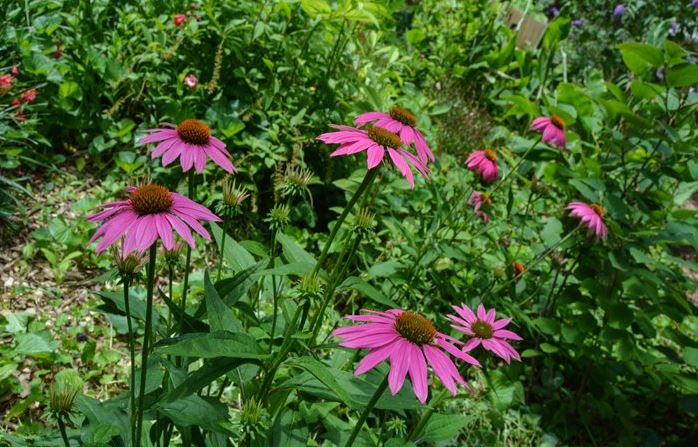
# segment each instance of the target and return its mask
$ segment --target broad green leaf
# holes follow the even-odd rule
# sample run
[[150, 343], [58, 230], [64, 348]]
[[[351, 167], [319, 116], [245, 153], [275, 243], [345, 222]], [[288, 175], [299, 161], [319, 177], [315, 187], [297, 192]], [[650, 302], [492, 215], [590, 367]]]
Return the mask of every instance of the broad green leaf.
[[661, 52], [657, 49], [647, 44], [636, 42], [628, 42], [618, 45], [624, 62], [633, 73], [638, 74], [645, 74], [650, 68], [662, 66], [663, 58]]
[[387, 297], [379, 290], [375, 288], [365, 281], [360, 278], [354, 276], [350, 276], [343, 281], [337, 288], [337, 291], [350, 289], [355, 290], [373, 301], [389, 308], [398, 308], [401, 307]]
[[268, 357], [268, 354], [264, 354], [255, 339], [244, 333], [235, 333], [224, 331], [220, 331], [206, 334], [199, 333], [187, 334], [174, 338], [164, 340], [156, 345], [158, 351], [165, 354], [203, 358], [215, 358], [220, 357], [254, 359], [263, 359]]
[[315, 265], [316, 261], [314, 257], [300, 246], [294, 239], [282, 233], [278, 233], [276, 237], [277, 241], [281, 244], [284, 256], [290, 263], [295, 263], [297, 262]]
[[187, 397], [178, 399], [172, 402], [165, 402], [158, 406], [158, 410], [173, 421], [175, 425], [182, 427], [197, 426], [207, 430], [222, 433], [230, 433], [225, 427], [228, 421], [228, 414], [227, 407], [223, 404], [212, 398], [203, 398], [197, 395], [192, 395]]
[[207, 386], [221, 376], [247, 362], [256, 362], [256, 360], [231, 358], [219, 358], [206, 362], [203, 366], [192, 373], [173, 390], [161, 398], [161, 401], [166, 401], [171, 402], [195, 393]]
[[204, 294], [207, 312], [207, 316], [211, 332], [222, 331], [237, 332], [241, 332], [243, 328], [241, 323], [235, 316], [232, 311], [221, 299], [216, 289], [211, 282], [208, 270], [206, 270], [204, 276]]
[[[237, 272], [255, 265], [255, 258], [242, 246], [228, 235], [226, 235], [226, 241], [223, 255], [225, 259], [232, 267], [235, 272]], [[220, 248], [223, 234], [222, 229], [216, 223], [211, 223], [211, 230], [217, 244]]]
[[429, 444], [434, 444], [453, 440], [461, 429], [470, 422], [476, 419], [477, 416], [472, 414], [468, 415], [456, 414], [433, 414], [424, 428], [419, 439]]
[[274, 447], [306, 447], [309, 434], [307, 425], [304, 422], [301, 414], [297, 411], [287, 410], [279, 413], [274, 422], [271, 433], [272, 439], [271, 445]]
[[683, 357], [684, 361], [688, 364], [694, 367], [698, 367], [698, 348], [686, 347], [684, 348]]
[[667, 82], [670, 86], [680, 88], [694, 86], [698, 85], [698, 65], [687, 63], [667, 68], [666, 76]]
[[314, 358], [305, 356], [291, 359], [285, 362], [286, 366], [302, 368], [307, 371], [319, 380], [342, 401], [342, 402], [351, 407], [355, 407], [354, 401], [344, 388], [339, 385], [335, 378], [336, 371], [326, 366], [322, 363]]
[[15, 335], [16, 343], [17, 343], [13, 351], [14, 355], [26, 355], [50, 353], [55, 351], [59, 344], [55, 341], [45, 339], [47, 338], [34, 333], [20, 333]]

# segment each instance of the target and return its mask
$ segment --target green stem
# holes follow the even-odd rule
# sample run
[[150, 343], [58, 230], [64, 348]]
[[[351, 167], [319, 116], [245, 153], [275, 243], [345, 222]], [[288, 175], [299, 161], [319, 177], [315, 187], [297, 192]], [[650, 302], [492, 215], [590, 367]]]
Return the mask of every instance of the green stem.
[[376, 389], [373, 395], [361, 414], [350, 435], [346, 443], [345, 442], [345, 447], [351, 447], [362, 428], [365, 421], [377, 402], [385, 391], [388, 385], [388, 376], [387, 374], [381, 383]]
[[226, 217], [224, 220], [222, 227], [222, 233], [218, 268], [216, 278], [216, 283], [220, 280], [222, 269], [224, 257], [224, 252], [225, 244], [227, 237], [228, 218]]
[[[191, 263], [191, 246], [187, 244], [186, 258], [185, 263], [185, 270], [184, 275], [182, 295], [180, 303], [180, 316], [179, 333], [182, 334], [184, 330], [184, 326], [186, 307], [186, 302], [188, 291], [190, 267]], [[195, 200], [195, 182], [194, 171], [192, 168], [189, 172], [188, 183], [188, 195], [191, 200]]]
[[443, 400], [449, 393], [447, 389], [443, 389], [430, 403], [428, 408], [422, 415], [416, 426], [411, 430], [408, 436], [408, 441], [414, 441], [416, 436], [421, 432], [426, 424], [430, 419], [436, 408]]
[[[276, 280], [276, 275], [272, 275], [272, 282], [273, 308], [272, 327], [271, 327], [269, 352], [271, 352], [273, 347], [277, 322], [278, 308], [278, 298]], [[270, 251], [271, 265], [271, 269], [275, 268], [276, 246], [276, 240], [277, 232], [275, 229], [273, 232]]]
[[147, 289], [146, 304], [145, 327], [143, 340], [142, 353], [140, 383], [138, 399], [138, 413], [136, 429], [136, 434], [134, 446], [141, 446], [141, 438], [143, 427], [143, 423], [145, 394], [149, 348], [149, 343], [151, 336], [152, 328], [153, 294], [155, 283], [155, 275], [157, 248], [157, 242], [154, 242], [150, 248], [148, 269], [147, 272]]
[[135, 362], [136, 359], [135, 354], [134, 337], [130, 307], [129, 286], [129, 280], [125, 275], [122, 279], [123, 285], [124, 300], [128, 331], [127, 338], [129, 348], [130, 360], [130, 417], [131, 441], [133, 441], [135, 432], [135, 419], [136, 415], [135, 396], [135, 377], [136, 373]]
[[[349, 249], [350, 244], [344, 244], [336, 263], [333, 266], [322, 303], [311, 323], [310, 328], [312, 331], [312, 335], [310, 339], [310, 345], [314, 344], [322, 324], [323, 317], [336, 288], [338, 281], [359, 245], [361, 240], [360, 233], [354, 240]], [[348, 251], [349, 253], [347, 259], [343, 261]]]
[[326, 260], [329, 249], [336, 235], [342, 224], [351, 210], [362, 194], [363, 194], [373, 181], [377, 175], [378, 169], [376, 168], [368, 170], [362, 182], [345, 207], [342, 213], [334, 224], [329, 236], [324, 245], [323, 250], [312, 274], [317, 274], [325, 260]]
[[[174, 273], [173, 266], [168, 261], [168, 288], [169, 296], [170, 300], [173, 300], [173, 283]], [[172, 312], [169, 310], [167, 323], [168, 335], [172, 332], [173, 327], [172, 326]]]
[[65, 446], [66, 447], [71, 447], [67, 434], [65, 425], [62, 418], [62, 414], [60, 411], [57, 415], [57, 420], [62, 439]]

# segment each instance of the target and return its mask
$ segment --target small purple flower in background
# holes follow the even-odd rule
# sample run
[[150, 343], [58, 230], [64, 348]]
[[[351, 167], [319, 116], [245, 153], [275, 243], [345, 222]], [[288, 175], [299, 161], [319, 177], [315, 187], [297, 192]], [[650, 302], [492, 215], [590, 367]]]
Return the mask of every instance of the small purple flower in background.
[[558, 8], [555, 6], [554, 6], [550, 8], [550, 16], [553, 18], [555, 18], [559, 16], [560, 12], [559, 8]]
[[625, 10], [625, 6], [622, 4], [617, 4], [614, 9], [613, 12], [613, 17], [614, 19], [618, 19], [621, 17]]
[[187, 88], [192, 89], [196, 88], [197, 84], [198, 86], [198, 81], [197, 77], [193, 74], [188, 74], [184, 79], [184, 84]]
[[669, 33], [671, 36], [675, 36], [677, 33], [679, 29], [679, 26], [677, 22], [675, 21], [674, 20], [671, 24], [671, 27]]
[[660, 80], [664, 80], [665, 74], [666, 69], [663, 67], [661, 67], [657, 69], [655, 73], [656, 77]]
[[698, 0], [693, 0], [691, 4], [691, 7], [695, 9], [698, 8]]
[[578, 28], [583, 26], [583, 20], [581, 19], [575, 19], [571, 21], [571, 25]]

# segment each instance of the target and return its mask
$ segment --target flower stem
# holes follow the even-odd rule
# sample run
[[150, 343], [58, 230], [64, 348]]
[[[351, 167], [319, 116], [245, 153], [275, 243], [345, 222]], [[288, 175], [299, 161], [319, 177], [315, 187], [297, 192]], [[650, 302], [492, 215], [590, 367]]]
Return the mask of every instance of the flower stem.
[[351, 447], [362, 428], [362, 427], [368, 416], [373, 409], [375, 405], [385, 391], [388, 385], [388, 376], [386, 373], [386, 376], [381, 383], [376, 389], [373, 395], [361, 414], [350, 435], [350, 436], [345, 444], [345, 447]]
[[342, 224], [353, 207], [361, 196], [367, 189], [376, 177], [378, 170], [376, 168], [368, 170], [362, 182], [345, 207], [342, 213], [337, 220], [334, 225], [327, 240], [324, 245], [323, 250], [312, 274], [317, 274], [325, 260], [326, 260], [329, 249], [336, 235]]
[[128, 331], [127, 338], [129, 348], [130, 360], [130, 416], [131, 440], [134, 440], [135, 428], [136, 407], [135, 394], [135, 376], [136, 372], [135, 363], [135, 354], [134, 337], [130, 307], [129, 286], [129, 278], [125, 276], [122, 278], [123, 286], [124, 300]]
[[[278, 296], [277, 291], [276, 276], [272, 274], [272, 280], [273, 310], [272, 323], [270, 335], [270, 344], [269, 349], [271, 353], [273, 347], [276, 327], [277, 323], [278, 307]], [[271, 247], [270, 249], [271, 267], [273, 270], [275, 267], [276, 249], [276, 240], [277, 232], [278, 231], [274, 230], [272, 236]]]
[[57, 420], [62, 439], [65, 446], [66, 447], [71, 447], [67, 434], [65, 425], [63, 421], [62, 412], [58, 412], [57, 416]]
[[157, 244], [155, 241], [150, 248], [148, 269], [147, 272], [147, 288], [146, 305], [145, 326], [141, 358], [141, 370], [138, 400], [138, 412], [134, 446], [140, 446], [143, 426], [144, 406], [145, 390], [146, 386], [149, 345], [152, 329], [153, 294], [155, 283], [155, 275], [157, 248]]
[[228, 219], [226, 216], [222, 226], [222, 233], [220, 249], [219, 260], [216, 278], [216, 283], [220, 280], [222, 269], [224, 256], [224, 252], [225, 244], [227, 236]]
[[[180, 304], [180, 316], [179, 333], [182, 334], [184, 329], [184, 324], [186, 308], [186, 301], [188, 290], [189, 277], [191, 261], [191, 246], [187, 243], [187, 248], [186, 255], [182, 294]], [[189, 171], [188, 184], [188, 194], [190, 199], [193, 201], [196, 193], [195, 186], [194, 170], [193, 169]]]

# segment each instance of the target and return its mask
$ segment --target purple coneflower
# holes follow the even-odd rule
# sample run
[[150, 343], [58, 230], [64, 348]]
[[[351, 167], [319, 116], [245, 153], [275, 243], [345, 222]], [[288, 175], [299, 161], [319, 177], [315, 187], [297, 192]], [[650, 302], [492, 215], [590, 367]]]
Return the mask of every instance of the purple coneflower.
[[388, 385], [393, 396], [400, 390], [408, 373], [412, 384], [413, 391], [420, 402], [424, 403], [428, 395], [427, 363], [431, 365], [434, 372], [444, 385], [453, 395], [457, 395], [456, 382], [468, 387], [454, 363], [446, 353], [475, 366], [480, 366], [479, 362], [467, 353], [463, 343], [447, 335], [438, 332], [432, 322], [418, 313], [396, 309], [392, 309], [384, 312], [366, 310], [360, 315], [348, 315], [345, 319], [367, 323], [335, 329], [332, 335], [343, 340], [338, 345], [354, 349], [369, 349], [370, 351], [359, 363], [354, 375], [360, 375], [372, 369], [385, 360], [390, 359], [390, 371], [388, 377]]
[[383, 128], [399, 135], [404, 144], [408, 146], [414, 143], [417, 154], [424, 164], [435, 159], [433, 154], [420, 131], [416, 127], [416, 116], [407, 110], [397, 106], [393, 106], [388, 114], [380, 112], [369, 112], [359, 115], [355, 120], [356, 126], [361, 126], [371, 122], [376, 126]]
[[222, 141], [212, 135], [208, 126], [199, 120], [191, 119], [185, 119], [177, 125], [169, 123], [160, 123], [166, 127], [155, 129], [146, 129], [151, 134], [138, 141], [140, 145], [157, 142], [159, 143], [151, 155], [152, 160], [162, 155], [162, 165], [167, 166], [179, 158], [182, 169], [185, 173], [194, 167], [196, 173], [204, 172], [207, 156], [216, 164], [229, 173], [235, 173], [237, 170], [230, 160], [230, 155]]
[[481, 303], [478, 307], [476, 315], [467, 305], [463, 304], [460, 307], [456, 306], [452, 306], [458, 315], [449, 315], [449, 320], [454, 323], [453, 328], [473, 338], [466, 342], [463, 349], [467, 352], [480, 345], [485, 349], [494, 353], [503, 359], [508, 363], [513, 359], [520, 360], [520, 356], [516, 350], [509, 344], [508, 340], [523, 340], [520, 336], [511, 331], [503, 329], [510, 323], [511, 319], [507, 318], [495, 320], [496, 312], [494, 308], [487, 311]]
[[96, 248], [96, 253], [103, 251], [123, 236], [123, 256], [128, 256], [132, 251], [145, 252], [159, 237], [168, 251], [177, 247], [173, 235], [173, 230], [194, 249], [195, 244], [190, 228], [207, 240], [210, 240], [210, 235], [199, 221], [211, 221], [218, 222], [222, 220], [205, 207], [160, 185], [148, 184], [138, 187], [129, 186], [125, 190], [129, 195], [128, 199], [110, 202], [100, 205], [104, 210], [87, 217], [88, 222], [103, 222], [89, 241], [93, 242], [102, 237]]
[[383, 161], [386, 150], [393, 163], [407, 180], [410, 186], [414, 188], [414, 177], [410, 165], [414, 167], [424, 178], [428, 178], [429, 171], [422, 161], [403, 148], [403, 142], [398, 134], [378, 126], [373, 126], [366, 130], [340, 125], [329, 125], [339, 131], [320, 134], [317, 139], [329, 144], [340, 144], [339, 148], [329, 155], [333, 157], [353, 154], [366, 151], [368, 169], [374, 169]]
[[466, 163], [469, 170], [477, 172], [486, 183], [493, 183], [498, 177], [497, 153], [493, 150], [488, 148], [489, 149], [475, 151], [467, 158]]
[[565, 122], [561, 117], [554, 115], [549, 117], [543, 116], [534, 119], [531, 126], [531, 130], [542, 133], [542, 141], [548, 144], [554, 145], [561, 149], [566, 149]]
[[487, 193], [473, 192], [468, 200], [468, 204], [472, 205], [476, 215], [482, 219], [486, 225], [489, 221], [489, 216], [484, 210], [489, 208], [491, 204], [491, 199]]
[[608, 231], [603, 221], [605, 214], [604, 209], [598, 204], [593, 204], [589, 205], [582, 202], [570, 202], [566, 208], [571, 211], [569, 215], [579, 218], [583, 224], [587, 227], [589, 235], [595, 235], [597, 239], [604, 239], [608, 236]]

